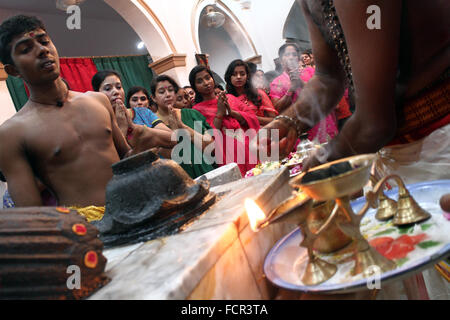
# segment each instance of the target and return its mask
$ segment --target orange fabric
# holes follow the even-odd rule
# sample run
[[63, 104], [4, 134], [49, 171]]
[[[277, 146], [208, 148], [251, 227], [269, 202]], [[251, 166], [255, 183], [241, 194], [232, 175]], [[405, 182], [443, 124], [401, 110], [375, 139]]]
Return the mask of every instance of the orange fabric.
[[423, 91], [415, 97], [405, 102], [403, 108], [404, 120], [402, 124], [398, 127], [396, 137], [388, 144], [391, 145], [409, 143], [423, 138], [430, 134], [435, 130], [440, 128], [450, 123], [450, 78], [444, 77], [445, 78]]

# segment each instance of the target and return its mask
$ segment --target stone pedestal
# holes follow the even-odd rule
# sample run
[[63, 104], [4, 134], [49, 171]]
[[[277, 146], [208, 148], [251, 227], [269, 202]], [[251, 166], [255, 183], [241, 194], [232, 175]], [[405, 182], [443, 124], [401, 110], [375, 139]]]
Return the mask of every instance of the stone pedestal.
[[103, 251], [108, 260], [106, 268], [108, 276], [112, 279], [110, 283], [95, 294], [91, 299], [274, 299], [278, 290], [264, 277], [263, 266], [266, 255], [278, 240], [296, 227], [295, 225], [279, 224], [272, 225], [256, 233], [250, 229], [244, 206], [244, 198], [252, 198], [263, 205], [264, 210], [269, 211], [291, 194], [292, 190], [288, 183], [289, 170], [280, 170], [271, 173], [244, 179], [210, 189], [222, 195], [220, 200], [206, 213], [180, 234], [147, 242]]

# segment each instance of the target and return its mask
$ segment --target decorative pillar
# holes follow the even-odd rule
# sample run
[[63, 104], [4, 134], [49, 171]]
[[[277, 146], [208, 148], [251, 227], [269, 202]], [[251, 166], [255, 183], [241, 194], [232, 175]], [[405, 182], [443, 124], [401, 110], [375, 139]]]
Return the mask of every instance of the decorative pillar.
[[260, 55], [255, 55], [255, 56], [245, 59], [245, 62], [251, 62], [257, 65], [261, 64], [262, 62], [262, 56]]
[[186, 65], [186, 54], [171, 54], [167, 56], [157, 60], [149, 65], [149, 67], [153, 69], [157, 74], [161, 74], [169, 70], [173, 69], [177, 67], [185, 67]]
[[173, 78], [181, 87], [188, 84], [188, 79], [189, 71], [187, 68], [186, 59], [187, 55], [175, 53], [159, 59], [148, 65], [157, 75], [165, 74]]

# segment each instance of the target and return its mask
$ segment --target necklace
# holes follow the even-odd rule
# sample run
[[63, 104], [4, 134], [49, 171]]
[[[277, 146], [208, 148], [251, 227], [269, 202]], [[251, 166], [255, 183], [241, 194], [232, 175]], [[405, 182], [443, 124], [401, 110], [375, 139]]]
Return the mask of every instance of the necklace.
[[332, 0], [323, 0], [321, 3], [325, 20], [336, 50], [338, 54], [339, 61], [344, 69], [349, 88], [349, 89], [353, 94], [354, 90], [351, 65], [347, 47], [344, 34], [338, 17]]
[[68, 96], [69, 92], [69, 90], [67, 90], [64, 95], [63, 99], [62, 100], [58, 100], [54, 103], [45, 103], [34, 100], [30, 98], [29, 100], [30, 100], [35, 103], [46, 105], [57, 105], [55, 106], [62, 108]]

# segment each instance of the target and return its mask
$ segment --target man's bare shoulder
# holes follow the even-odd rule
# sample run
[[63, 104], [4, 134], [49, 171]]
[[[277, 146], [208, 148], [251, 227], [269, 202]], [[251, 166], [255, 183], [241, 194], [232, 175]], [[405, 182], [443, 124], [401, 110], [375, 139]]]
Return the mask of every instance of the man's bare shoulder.
[[94, 99], [99, 102], [106, 107], [112, 111], [112, 108], [108, 98], [105, 94], [98, 92], [90, 91], [88, 91], [84, 93], [78, 93], [79, 95], [84, 97]]
[[24, 121], [24, 116], [15, 116], [5, 121], [0, 127], [0, 163], [3, 165], [5, 161], [9, 161], [15, 159], [14, 155], [18, 154], [19, 150], [23, 150], [23, 145], [24, 147], [26, 125], [27, 121]]
[[27, 104], [25, 106], [10, 118], [5, 121], [0, 127], [0, 143], [4, 143], [7, 141], [14, 140], [18, 138], [23, 136], [22, 134], [25, 130], [28, 124], [33, 121], [33, 113], [27, 108]]

